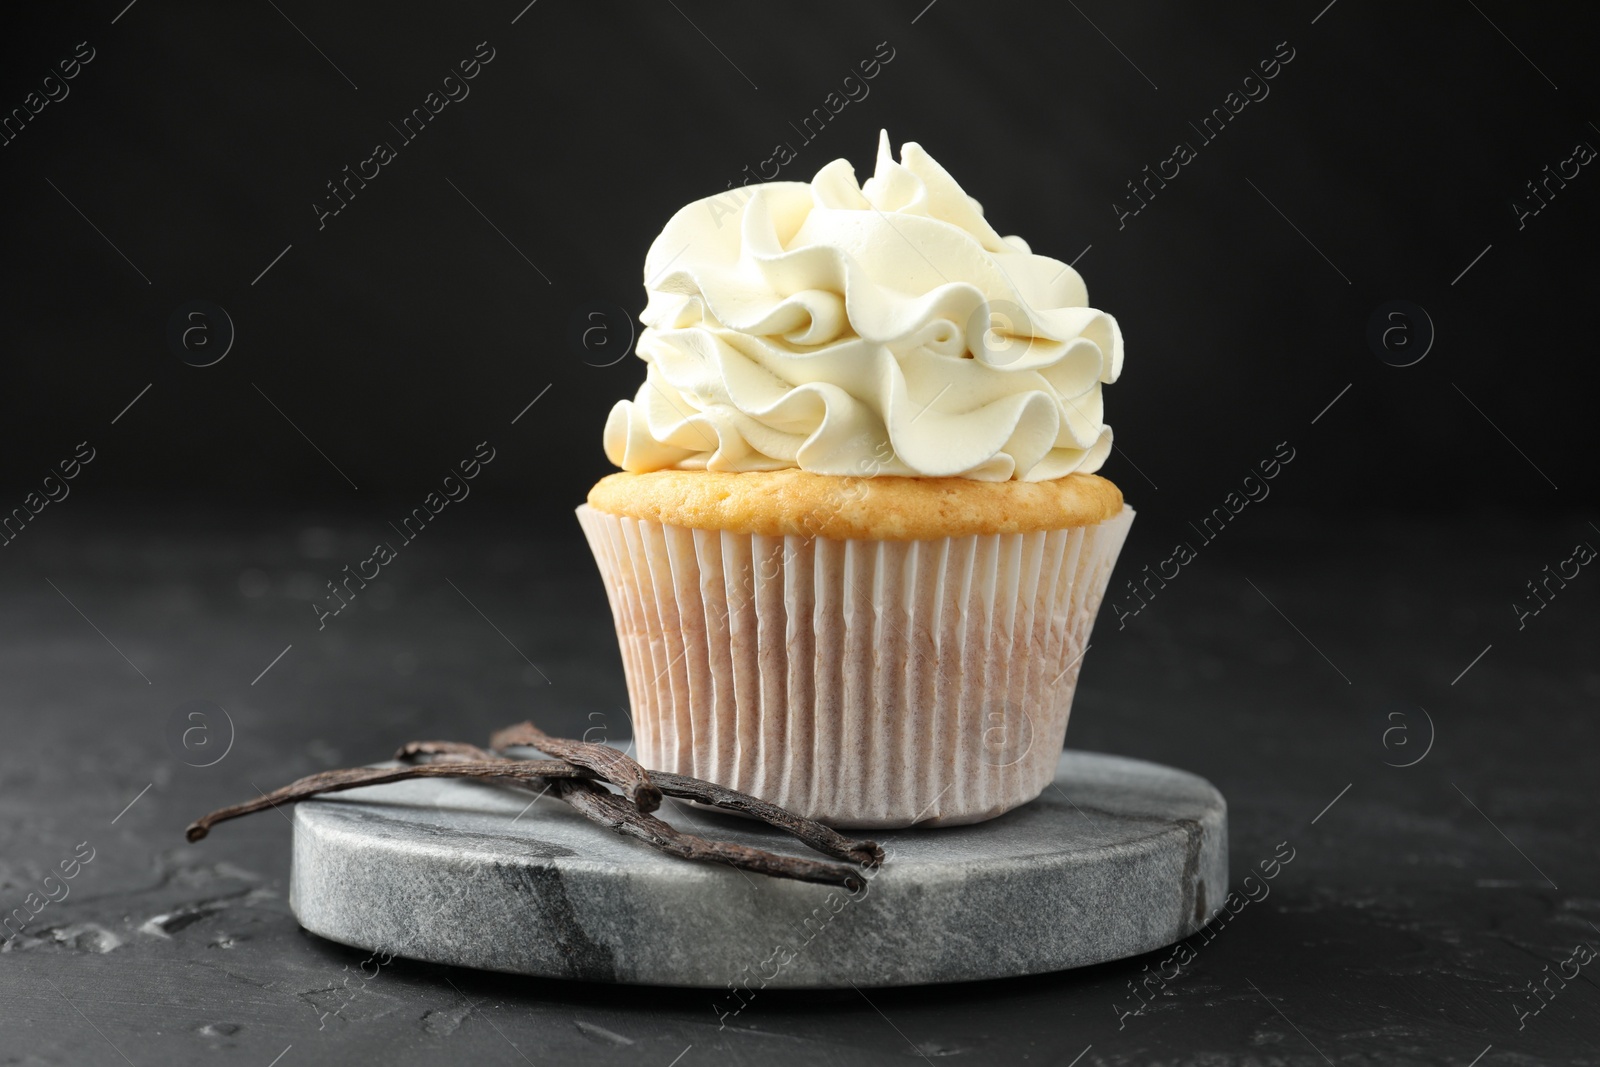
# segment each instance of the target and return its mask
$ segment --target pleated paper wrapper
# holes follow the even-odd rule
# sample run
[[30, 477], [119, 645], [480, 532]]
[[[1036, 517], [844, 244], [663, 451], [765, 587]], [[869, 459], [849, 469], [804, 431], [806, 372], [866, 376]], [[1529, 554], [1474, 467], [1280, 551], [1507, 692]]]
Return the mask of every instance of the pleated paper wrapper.
[[635, 722], [635, 756], [645, 767], [691, 775], [746, 792], [837, 827], [871, 828], [971, 823], [994, 817], [1035, 798], [1054, 778], [1084, 650], [1133, 514], [1131, 507], [1092, 527], [906, 542], [767, 536], [683, 528], [606, 513], [584, 505], [576, 509], [608, 589]]

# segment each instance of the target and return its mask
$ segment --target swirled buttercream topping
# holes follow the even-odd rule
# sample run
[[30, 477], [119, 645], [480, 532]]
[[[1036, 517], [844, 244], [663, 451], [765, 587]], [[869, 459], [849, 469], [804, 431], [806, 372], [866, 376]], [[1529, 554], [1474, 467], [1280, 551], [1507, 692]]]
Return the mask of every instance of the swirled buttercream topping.
[[1122, 337], [1113, 317], [1087, 306], [1085, 282], [1068, 264], [1032, 253], [1021, 237], [997, 235], [974, 200], [918, 144], [906, 142], [896, 163], [883, 133], [873, 177], [861, 185], [843, 158], [822, 167], [811, 183], [781, 182], [755, 185], [690, 204], [673, 216], [646, 256], [647, 301], [637, 352], [649, 368], [635, 399], [615, 404], [603, 433], [607, 457], [624, 470], [692, 469], [754, 471], [793, 468], [828, 475], [900, 475], [1038, 481], [1098, 470], [1111, 448], [1112, 430], [1104, 423], [1101, 386], [1116, 380], [1122, 364]]

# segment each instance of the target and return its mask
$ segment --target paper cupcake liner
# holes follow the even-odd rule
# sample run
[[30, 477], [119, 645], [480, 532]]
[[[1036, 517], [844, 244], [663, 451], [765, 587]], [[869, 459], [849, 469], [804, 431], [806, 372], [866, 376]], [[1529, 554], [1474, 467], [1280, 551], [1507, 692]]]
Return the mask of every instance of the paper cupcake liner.
[[633, 711], [636, 757], [644, 766], [718, 782], [835, 826], [861, 828], [970, 823], [992, 818], [1036, 797], [1053, 779], [1089, 634], [1134, 513], [1128, 508], [1093, 527], [902, 542], [768, 536], [690, 529], [604, 513], [585, 505], [576, 509], [609, 593]]

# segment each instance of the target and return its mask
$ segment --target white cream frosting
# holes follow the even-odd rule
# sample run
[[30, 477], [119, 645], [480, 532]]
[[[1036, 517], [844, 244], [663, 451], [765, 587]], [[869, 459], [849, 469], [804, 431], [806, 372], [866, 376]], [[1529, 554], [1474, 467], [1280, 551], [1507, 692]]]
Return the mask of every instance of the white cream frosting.
[[918, 144], [906, 142], [897, 163], [881, 133], [875, 175], [861, 186], [843, 158], [826, 165], [809, 184], [776, 181], [692, 203], [675, 214], [646, 255], [647, 302], [637, 352], [649, 368], [635, 399], [616, 403], [605, 426], [604, 448], [614, 464], [634, 473], [667, 468], [748, 471], [794, 468], [829, 475], [901, 475], [1038, 481], [1099, 469], [1111, 448], [1112, 430], [1104, 423], [1101, 387], [1120, 374], [1123, 344], [1115, 319], [1088, 306], [1085, 282], [1069, 265], [1032, 253], [1021, 237], [997, 235], [974, 200]]

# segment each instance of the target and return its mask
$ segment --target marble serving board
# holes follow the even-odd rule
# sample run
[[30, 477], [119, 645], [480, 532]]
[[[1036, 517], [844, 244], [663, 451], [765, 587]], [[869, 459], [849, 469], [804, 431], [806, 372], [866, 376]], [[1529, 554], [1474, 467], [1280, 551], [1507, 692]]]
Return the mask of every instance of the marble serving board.
[[[1083, 966], [1153, 951], [1198, 930], [1227, 893], [1227, 804], [1216, 789], [1196, 775], [1140, 760], [1068, 750], [1061, 758], [1055, 781], [1037, 800], [992, 821], [970, 826], [889, 831], [876, 835], [890, 858], [859, 893], [674, 859], [588, 821], [560, 801], [489, 782], [430, 778], [362, 788], [301, 803], [295, 808], [291, 905], [304, 928], [336, 942], [420, 960], [531, 975], [602, 982], [741, 989], [897, 986], [1009, 977]], [[669, 800], [657, 814], [685, 831], [802, 856], [816, 855], [778, 830]]]

